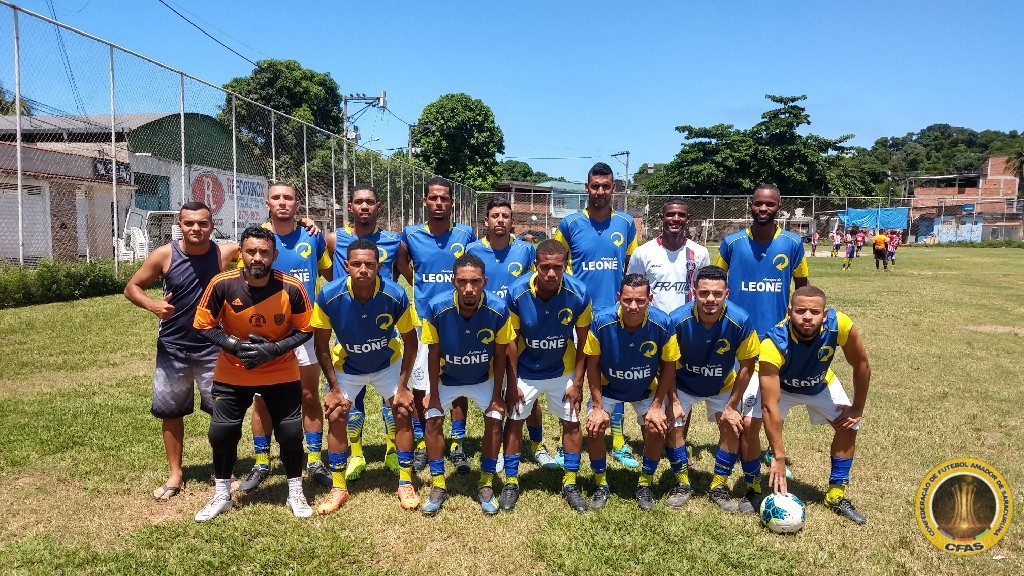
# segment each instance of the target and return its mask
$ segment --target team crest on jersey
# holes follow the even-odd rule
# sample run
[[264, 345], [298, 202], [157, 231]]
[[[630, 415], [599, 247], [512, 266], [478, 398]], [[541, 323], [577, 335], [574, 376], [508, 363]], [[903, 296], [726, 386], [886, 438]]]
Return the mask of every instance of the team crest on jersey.
[[249, 317], [248, 321], [251, 326], [258, 328], [263, 327], [266, 323], [266, 317], [262, 314], [258, 313], [254, 313]]
[[784, 254], [778, 254], [773, 258], [772, 262], [779, 271], [783, 270], [789, 265], [789, 261], [788, 257]]
[[379, 262], [383, 262], [382, 263], [386, 261], [388, 257], [388, 252], [383, 248], [378, 246], [378, 250]]
[[488, 344], [494, 342], [495, 336], [494, 331], [486, 328], [477, 331], [477, 336], [481, 338], [481, 343]]
[[821, 348], [819, 351], [819, 361], [828, 363], [832, 358], [835, 352], [835, 348], [831, 346], [821, 346]]
[[513, 262], [508, 265], [508, 270], [513, 277], [519, 277], [523, 271], [523, 267], [522, 263], [517, 262]]
[[387, 313], [383, 313], [378, 315], [375, 320], [379, 328], [383, 330], [387, 330], [394, 324], [394, 320], [393, 316]]
[[657, 346], [655, 342], [648, 340], [640, 344], [639, 350], [642, 355], [649, 358], [654, 356], [657, 351]]
[[728, 340], [723, 337], [716, 342], [719, 346], [716, 350], [716, 354], [724, 354], [730, 350], [731, 346]]
[[301, 242], [296, 245], [296, 251], [304, 258], [308, 258], [313, 251], [312, 247], [309, 243], [305, 242]]
[[558, 313], [558, 317], [560, 322], [564, 325], [568, 325], [572, 322], [573, 318], [573, 311], [569, 308], [562, 308]]
[[620, 232], [615, 232], [610, 236], [612, 243], [616, 246], [621, 246], [625, 240], [624, 235]]
[[285, 319], [285, 314], [281, 313], [277, 314], [275, 314], [273, 319], [275, 324], [275, 325], [280, 326], [284, 323]]
[[465, 251], [465, 246], [460, 243], [453, 243], [451, 246], [451, 250], [454, 256], [457, 258], [461, 257]]

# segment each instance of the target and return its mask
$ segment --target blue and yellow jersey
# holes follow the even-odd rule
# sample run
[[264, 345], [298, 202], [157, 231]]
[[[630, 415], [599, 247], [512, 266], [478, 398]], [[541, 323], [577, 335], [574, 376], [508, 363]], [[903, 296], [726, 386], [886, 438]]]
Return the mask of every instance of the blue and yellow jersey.
[[332, 361], [336, 369], [344, 373], [357, 375], [377, 373], [400, 359], [403, 353], [403, 343], [399, 335], [412, 331], [419, 325], [419, 321], [404, 289], [392, 281], [378, 277], [374, 294], [365, 304], [356, 299], [352, 292], [350, 277], [346, 276], [327, 283], [316, 297], [311, 324], [312, 328], [333, 329], [336, 336], [336, 344], [332, 349]]
[[[273, 268], [289, 274], [299, 279], [310, 296], [316, 295], [316, 287], [319, 271], [331, 268], [333, 264], [327, 249], [326, 241], [323, 234], [311, 235], [306, 229], [296, 225], [295, 229], [287, 235], [275, 235], [278, 254], [273, 264]], [[266, 222], [263, 227], [272, 231], [270, 224]]]
[[602, 395], [612, 399], [627, 402], [634, 402], [651, 397], [657, 389], [657, 379], [660, 361], [676, 362], [680, 356], [678, 341], [669, 324], [669, 317], [658, 308], [648, 307], [646, 317], [640, 327], [630, 335], [622, 322], [620, 306], [616, 306], [599, 312], [592, 321], [583, 352], [589, 356], [598, 356], [601, 375]]
[[410, 225], [403, 229], [401, 239], [407, 246], [414, 273], [414, 301], [421, 318], [426, 318], [426, 312], [432, 299], [440, 294], [450, 294], [453, 290], [453, 266], [456, 258], [463, 255], [467, 247], [477, 239], [471, 228], [461, 224], [452, 224], [446, 232], [438, 236], [431, 235], [426, 224]]
[[616, 296], [624, 275], [626, 260], [637, 247], [637, 235], [634, 220], [625, 213], [614, 211], [608, 219], [601, 221], [594, 220], [584, 210], [565, 217], [558, 225], [554, 238], [568, 247], [570, 259], [569, 271], [586, 285], [592, 298], [595, 312], [616, 305]]
[[515, 333], [505, 302], [492, 292], [485, 290], [473, 315], [467, 320], [459, 314], [456, 290], [450, 290], [445, 294], [437, 295], [421, 315], [423, 319], [421, 342], [425, 344], [438, 344], [440, 349], [440, 385], [453, 386], [472, 385], [484, 382], [494, 374], [492, 364], [496, 345], [507, 345], [515, 339]]
[[518, 279], [510, 288], [506, 298], [513, 326], [518, 336], [518, 375], [525, 379], [548, 379], [572, 373], [575, 365], [576, 353], [573, 336], [576, 327], [585, 327], [591, 325], [592, 315], [590, 299], [582, 282], [566, 274], [558, 291], [547, 303], [536, 295], [536, 271]]
[[509, 287], [523, 274], [533, 269], [536, 258], [536, 252], [534, 247], [531, 243], [510, 238], [511, 242], [504, 250], [494, 250], [485, 237], [467, 246], [466, 252], [478, 256], [484, 263], [486, 268], [485, 272], [487, 279], [487, 289], [493, 291], [501, 298], [505, 298]]
[[812, 395], [822, 392], [835, 378], [830, 366], [837, 349], [846, 343], [853, 324], [847, 315], [830, 308], [826, 312], [826, 317], [816, 337], [809, 344], [798, 341], [794, 335], [788, 318], [768, 331], [761, 344], [759, 360], [779, 367], [781, 389], [787, 392], [799, 394]]
[[736, 376], [736, 361], [757, 358], [760, 344], [757, 333], [747, 312], [737, 305], [727, 301], [721, 315], [708, 330], [697, 317], [696, 302], [691, 302], [673, 312], [670, 316], [670, 321], [678, 341], [681, 356], [676, 366], [676, 388], [689, 394], [700, 397], [709, 397], [732, 389]]
[[377, 228], [370, 234], [359, 237], [355, 236], [352, 228], [348, 224], [342, 229], [336, 231], [336, 242], [334, 255], [335, 279], [347, 274], [343, 265], [347, 258], [347, 250], [349, 245], [357, 239], [367, 239], [372, 241], [377, 245], [379, 260], [382, 264], [381, 275], [390, 280], [396, 280], [394, 266], [401, 241], [398, 234]]
[[750, 228], [729, 235], [723, 239], [716, 265], [728, 271], [728, 287], [730, 291], [730, 300], [748, 312], [753, 320], [754, 327], [761, 335], [786, 317], [793, 277], [807, 277], [809, 272], [801, 237], [778, 227], [771, 243], [765, 244], [754, 241]]

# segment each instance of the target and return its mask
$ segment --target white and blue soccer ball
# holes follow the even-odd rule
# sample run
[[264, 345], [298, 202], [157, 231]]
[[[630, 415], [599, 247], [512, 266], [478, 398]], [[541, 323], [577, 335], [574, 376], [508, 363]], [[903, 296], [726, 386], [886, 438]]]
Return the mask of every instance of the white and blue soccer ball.
[[792, 534], [797, 532], [803, 527], [805, 520], [805, 507], [803, 503], [797, 496], [787, 493], [771, 494], [763, 499], [760, 508], [760, 516], [763, 523], [771, 532], [782, 534]]

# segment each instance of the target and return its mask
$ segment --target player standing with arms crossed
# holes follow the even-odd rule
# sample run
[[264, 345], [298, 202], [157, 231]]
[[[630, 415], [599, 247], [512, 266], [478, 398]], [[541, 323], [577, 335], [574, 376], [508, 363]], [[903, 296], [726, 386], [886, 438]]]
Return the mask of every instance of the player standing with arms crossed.
[[[797, 288], [808, 284], [809, 271], [801, 238], [777, 225], [776, 218], [781, 207], [781, 192], [775, 184], [761, 184], [754, 190], [750, 203], [752, 222], [750, 227], [727, 236], [722, 242], [716, 265], [728, 271], [728, 285], [731, 300], [748, 313], [758, 334], [766, 333], [786, 316], [791, 284]], [[745, 427], [741, 443], [740, 458], [748, 489], [745, 499], [753, 504], [758, 502], [761, 493], [760, 438], [761, 418], [752, 418], [749, 426]]]
[[[606, 164], [598, 161], [589, 171], [585, 188], [588, 194], [588, 202], [585, 210], [565, 217], [558, 225], [554, 238], [567, 246], [570, 258], [570, 273], [582, 281], [591, 297], [595, 314], [617, 304], [616, 295], [630, 256], [636, 248], [637, 244], [635, 224], [631, 216], [611, 209], [611, 201], [615, 186], [612, 169]], [[627, 467], [635, 468], [640, 465], [626, 443], [623, 433], [623, 406], [614, 406], [611, 418], [613, 457]]]

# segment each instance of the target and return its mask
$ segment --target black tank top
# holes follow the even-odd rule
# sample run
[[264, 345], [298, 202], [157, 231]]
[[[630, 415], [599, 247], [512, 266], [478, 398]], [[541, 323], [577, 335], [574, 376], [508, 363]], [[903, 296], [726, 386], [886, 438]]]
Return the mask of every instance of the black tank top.
[[206, 288], [214, 276], [220, 272], [220, 253], [219, 246], [210, 240], [210, 248], [205, 254], [190, 256], [184, 252], [176, 240], [171, 242], [171, 262], [163, 280], [163, 295], [173, 294], [169, 302], [175, 307], [175, 312], [169, 319], [160, 321], [158, 339], [165, 344], [184, 349], [209, 348], [210, 342], [198, 334], [193, 327], [196, 308]]

